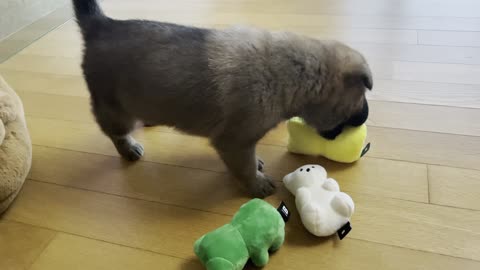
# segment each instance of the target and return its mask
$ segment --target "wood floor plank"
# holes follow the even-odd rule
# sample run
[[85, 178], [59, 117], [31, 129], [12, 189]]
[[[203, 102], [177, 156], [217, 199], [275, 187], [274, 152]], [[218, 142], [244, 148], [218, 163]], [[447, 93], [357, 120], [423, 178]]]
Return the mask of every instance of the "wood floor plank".
[[[330, 248], [330, 252], [319, 254], [314, 252], [315, 248], [304, 246], [291, 248], [287, 243], [278, 253], [273, 255], [269, 263], [264, 269], [300, 269], [312, 270], [321, 267], [341, 270], [358, 269], [369, 269], [368, 267], [382, 266], [382, 269], [390, 270], [399, 269], [433, 269], [446, 270], [456, 266], [466, 270], [472, 270], [479, 266], [479, 262], [467, 260], [404, 249], [367, 242], [351, 240], [346, 239], [345, 244], [337, 245], [333, 249], [330, 241], [319, 242], [307, 235], [302, 233], [301, 238], [311, 238], [305, 241], [326, 250]], [[51, 270], [78, 269], [105, 270], [156, 269], [161, 265], [163, 269], [178, 269], [189, 270], [204, 269], [198, 260], [192, 257], [188, 259], [180, 259], [111, 244], [94, 240], [60, 233], [31, 268], [33, 270]], [[333, 260], [332, 257], [341, 257], [345, 254], [352, 254], [348, 260]], [[399, 261], [405, 261], [405, 265], [400, 266]], [[245, 269], [255, 269], [250, 265]]]
[[[285, 31], [289, 31], [321, 39], [336, 39], [344, 42], [353, 43], [357, 42], [360, 43], [397, 44], [417, 44], [417, 32], [414, 30], [390, 29], [366, 28], [358, 28], [338, 27], [334, 28], [330, 26], [316, 27], [310, 25], [302, 26], [296, 26], [291, 24], [278, 26], [276, 25], [265, 26], [249, 23], [247, 24], [270, 30]], [[39, 41], [39, 47], [45, 47], [45, 43], [60, 43], [71, 44], [77, 48], [82, 45], [81, 37], [77, 26], [72, 22], [61, 27], [56, 31], [48, 34]], [[220, 20], [210, 23], [206, 22], [199, 23], [195, 23], [194, 26], [200, 27], [217, 28], [222, 29], [239, 23], [233, 24], [229, 22], [225, 22]], [[154, 17], [145, 16], [143, 11], [137, 15], [131, 12], [128, 13], [128, 18], [138, 18], [165, 21], [154, 12]], [[25, 53], [31, 48], [35, 51], [36, 44], [32, 44], [29, 48], [26, 48]], [[210, 16], [215, 17], [215, 15]]]
[[[439, 63], [406, 62], [402, 61], [387, 61], [375, 60], [369, 62], [372, 70], [376, 78], [410, 81], [415, 81], [468, 84], [480, 84], [480, 65], [443, 64]], [[80, 67], [81, 59], [77, 58], [44, 56], [38, 55], [18, 55], [0, 64], [0, 72], [7, 70], [49, 73], [57, 75], [74, 75], [81, 76], [82, 72]]]
[[161, 6], [158, 1], [150, 0], [141, 0], [137, 5], [131, 2], [124, 0], [118, 1], [108, 0], [101, 5], [111, 13], [124, 11], [139, 12], [147, 13], [158, 10], [168, 11], [172, 12], [185, 9], [196, 10], [200, 13], [214, 10], [217, 12], [235, 12], [254, 13], [260, 11], [276, 14], [280, 13], [299, 14], [322, 14], [374, 16], [380, 14], [387, 16], [456, 17], [479, 18], [477, 11], [480, 7], [480, 4], [473, 0], [459, 0], [461, 1], [448, 0], [444, 1], [440, 4], [433, 0], [414, 0], [398, 1], [390, 0], [386, 1], [380, 0], [368, 0], [360, 2], [354, 0], [332, 1], [324, 0], [320, 1], [308, 0], [301, 1], [302, 4], [286, 1], [276, 2], [274, 6], [269, 2], [260, 2], [252, 0], [244, 1], [218, 1], [204, 2], [192, 0], [186, 0], [174, 2], [162, 1]]
[[314, 38], [323, 39], [333, 39], [348, 43], [369, 43], [392, 44], [417, 44], [417, 35], [416, 31], [410, 30], [394, 30], [372, 29], [332, 29], [331, 27], [321, 28], [313, 28], [307, 27], [303, 28], [297, 27], [284, 27], [282, 28], [274, 28], [273, 30], [291, 31], [292, 32], [309, 36]]
[[4, 62], [0, 66], [0, 72], [4, 72], [4, 69], [19, 71], [25, 71], [36, 72], [49, 73], [57, 75], [75, 75], [80, 76], [82, 75], [81, 66], [81, 60], [76, 58], [57, 57], [49, 56], [49, 57], [34, 55], [17, 55], [11, 58]]
[[388, 61], [384, 60], [370, 59], [369, 64], [375, 79], [386, 80], [404, 81], [427, 82], [458, 84], [480, 84], [480, 65], [447, 64], [443, 63], [408, 62], [406, 61]]
[[149, 12], [144, 10], [134, 13], [130, 11], [113, 10], [113, 6], [107, 13], [113, 16], [119, 16], [123, 18], [132, 18], [136, 16], [153, 20], [164, 21], [182, 24], [194, 25], [203, 24], [210, 25], [219, 24], [247, 24], [262, 27], [321, 27], [344, 28], [363, 28], [386, 29], [397, 29], [410, 30], [414, 29], [425, 30], [468, 31], [480, 31], [480, 18], [474, 18], [449, 17], [385, 16], [375, 14], [370, 16], [354, 15], [341, 15], [315, 14], [281, 13], [270, 13], [266, 10], [248, 13], [236, 11], [231, 12], [211, 11], [200, 12], [185, 8], [176, 10], [156, 10]]
[[[422, 82], [396, 81], [376, 79], [375, 82], [375, 90], [368, 94], [371, 99], [377, 100], [401, 102], [408, 102], [461, 107], [480, 108], [480, 86], [476, 85], [454, 84]], [[59, 75], [33, 72], [7, 70], [3, 69], [1, 73], [5, 78], [16, 90], [32, 92], [79, 96], [89, 96], [82, 76]], [[29, 78], [27, 81], [24, 76]]]
[[[268, 264], [266, 269], [307, 269], [311, 270], [318, 269], [340, 269], [344, 270], [359, 269], [415, 269], [419, 270], [434, 269], [452, 269], [458, 267], [465, 269], [477, 269], [479, 262], [471, 260], [465, 260], [457, 258], [408, 249], [400, 249], [394, 246], [380, 245], [370, 242], [356, 241], [347, 237], [340, 244], [336, 241], [319, 241], [306, 233], [298, 233], [286, 240], [288, 244], [283, 247]], [[347, 254], [348, 259], [341, 259]], [[321, 252], [317, 251], [321, 248]]]
[[[375, 79], [374, 91], [368, 93], [370, 99], [384, 101], [440, 105], [471, 108], [480, 108], [480, 85], [456, 84], [387, 80]], [[11, 84], [14, 89], [25, 92], [42, 93], [75, 96], [89, 97], [88, 91], [82, 76], [59, 75], [44, 73], [22, 71], [6, 70], [5, 69], [0, 72], [5, 79]]]
[[[36, 183], [27, 181], [15, 205], [6, 215], [6, 219], [18, 221], [39, 226], [128, 246], [150, 250], [173, 256], [187, 258], [193, 254], [193, 242], [205, 232], [209, 231], [227, 222], [231, 217], [222, 215], [191, 210], [138, 200], [127, 199], [120, 197], [72, 189], [53, 185]], [[48, 205], [49, 209], [43, 208]]]
[[[374, 194], [381, 190], [385, 196], [417, 201], [427, 201], [426, 170], [425, 165], [374, 159], [365, 159], [353, 165], [344, 165], [318, 158], [292, 155], [288, 153], [284, 147], [265, 145], [258, 146], [259, 155], [267, 162], [266, 171], [277, 180], [281, 180], [286, 174], [307, 163], [318, 163], [327, 168], [332, 176], [342, 183], [354, 190], [361, 193]], [[141, 141], [145, 142], [146, 154], [143, 160], [185, 167], [195, 168], [220, 172], [226, 172], [226, 168], [211, 147], [202, 139], [179, 134], [160, 132], [144, 132], [143, 137], [149, 139]], [[84, 152], [119, 157], [111, 142], [93, 125], [71, 122], [61, 122], [44, 119], [34, 119], [30, 118], [29, 125], [34, 144]], [[44, 154], [34, 162], [33, 168], [37, 167], [36, 162], [43, 164], [42, 160], [50, 160], [50, 154]], [[63, 157], [52, 160], [56, 163], [67, 159]], [[117, 161], [110, 160], [114, 169]], [[78, 173], [78, 177], [84, 176], [81, 169]], [[51, 175], [41, 179], [47, 179], [51, 177], [56, 178]], [[94, 165], [90, 170], [96, 170]], [[189, 146], [185, 148], [187, 141]], [[389, 175], [388, 179], [384, 175]]]
[[429, 174], [429, 179], [430, 201], [432, 203], [456, 207], [480, 210], [479, 200], [480, 196], [480, 171], [453, 168], [438, 166], [428, 166]]
[[60, 232], [45, 251], [32, 266], [30, 270], [81, 270], [85, 269], [94, 270], [127, 270], [136, 269], [140, 270], [163, 269], [186, 269], [199, 270], [203, 268], [199, 262], [186, 260], [131, 248], [66, 234]]
[[[476, 84], [480, 84], [480, 65], [474, 65], [449, 64], [433, 63], [428, 63], [397, 61], [376, 61], [369, 61], [373, 72], [377, 78], [384, 79], [451, 83]], [[0, 70], [34, 71], [64, 75], [81, 75], [80, 58], [63, 57], [53, 56], [29, 55], [20, 54], [2, 63]], [[299, 31], [305, 34], [309, 34], [315, 37], [342, 39], [340, 36], [345, 36], [347, 39], [351, 36], [357, 36], [361, 39], [368, 38], [368, 31], [384, 31], [382, 30], [357, 30], [366, 32], [341, 32], [328, 29], [323, 31], [308, 29], [303, 29]], [[384, 35], [388, 40], [392, 40], [391, 34]], [[394, 37], [402, 37], [395, 34]]]
[[[221, 215], [160, 204], [74, 189], [49, 184], [27, 181], [25, 186], [12, 210], [7, 213], [7, 219], [31, 224], [119, 244], [155, 251], [163, 254], [188, 258], [192, 256], [191, 246], [195, 239], [205, 232], [224, 224], [231, 217]], [[358, 209], [352, 220], [354, 228], [350, 236], [352, 240], [357, 239], [435, 253], [476, 260], [480, 259], [480, 212], [383, 198], [378, 198], [368, 195], [352, 194]], [[298, 215], [294, 213], [286, 231], [290, 242], [305, 246], [305, 242], [294, 242], [298, 240], [306, 240], [312, 243], [312, 235], [307, 240], [295, 236], [306, 233], [299, 221]], [[294, 199], [284, 188], [275, 196], [267, 199], [275, 206], [281, 201], [286, 201], [288, 205], [294, 205]], [[318, 246], [317, 254], [323, 254]], [[238, 209], [230, 209], [233, 214]]]
[[[223, 16], [217, 13], [209, 15], [201, 15], [197, 22], [203, 22], [203, 26], [218, 27], [218, 25], [238, 24], [242, 22], [246, 24], [268, 29], [289, 30], [295, 32], [300, 32], [310, 33], [322, 37], [323, 28], [326, 26], [331, 30], [325, 36], [335, 38], [332, 34], [337, 35], [343, 31], [347, 30], [357, 36], [361, 35], [363, 40], [346, 38], [346, 40], [350, 46], [361, 51], [369, 59], [375, 59], [405, 61], [442, 63], [475, 64], [480, 64], [480, 48], [470, 47], [434, 46], [416, 45], [413, 35], [410, 44], [390, 44], [378, 38], [369, 40], [364, 32], [369, 30], [350, 29], [345, 27], [336, 28], [329, 25], [320, 25], [316, 28], [312, 30], [301, 30], [304, 29], [311, 29], [315, 26], [310, 25], [318, 21], [313, 18], [305, 18], [298, 16], [289, 20], [283, 17], [288, 15], [273, 15], [267, 16], [271, 21], [269, 24], [268, 20], [261, 20], [261, 23], [254, 23], [257, 21], [256, 16], [251, 20], [244, 13], [230, 14]], [[72, 20], [46, 36], [22, 50], [19, 54], [24, 55], [63, 56], [66, 57], [81, 57], [83, 43], [76, 23]], [[200, 25], [189, 22], [193, 14], [176, 13], [172, 14], [159, 14], [159, 20], [186, 24]], [[182, 20], [169, 20], [169, 18], [178, 18], [183, 16], [189, 19]], [[300, 26], [296, 26], [299, 21], [305, 21], [305, 25]], [[371, 17], [362, 17], [362, 21]], [[213, 22], [204, 24], [210, 20]], [[344, 31], [343, 36], [348, 35]], [[479, 20], [479, 31], [480, 29], [480, 18]], [[283, 22], [287, 23], [284, 25], [280, 24]], [[335, 18], [329, 18], [331, 21]]]
[[14, 222], [6, 221], [0, 218], [0, 269], [5, 270], [25, 270], [29, 268], [35, 260], [47, 246], [51, 240], [55, 237], [56, 232], [46, 229], [42, 229], [27, 225]]
[[[349, 43], [366, 43], [389, 44], [417, 44], [417, 32], [414, 30], [376, 29], [350, 28], [341, 27], [339, 28], [326, 27], [296, 26], [287, 25], [283, 26], [269, 27], [256, 26], [265, 29], [275, 31], [288, 31], [321, 39], [334, 39]], [[60, 44], [64, 44], [65, 48], [59, 48], [63, 55], [67, 55], [67, 52], [74, 52], [73, 56], [77, 55], [82, 51], [80, 50], [82, 43], [80, 34], [75, 26], [69, 26], [58, 30], [49, 34], [37, 42], [37, 44], [33, 44], [21, 52], [20, 55], [34, 53], [38, 51], [42, 54], [51, 55], [51, 53], [46, 53], [47, 44], [53, 44], [59, 47]], [[231, 26], [230, 24], [217, 21], [215, 24], [196, 24], [193, 26], [221, 29]]]
[[480, 47], [480, 32], [456, 31], [418, 31], [418, 38], [419, 44], [432, 45], [457, 46], [476, 47]]
[[372, 157], [384, 158], [396, 160], [403, 160], [415, 162], [465, 168], [478, 169], [480, 157], [480, 137], [454, 135], [446, 134], [423, 132], [419, 132], [407, 130], [378, 128], [370, 126], [368, 138], [372, 142], [372, 148], [368, 155]]
[[[480, 118], [480, 109], [471, 109], [401, 103], [397, 103], [378, 101], [370, 101], [369, 105], [371, 113], [368, 122], [369, 126], [395, 128], [464, 135], [480, 136], [480, 123], [476, 120]], [[32, 116], [71, 121], [95, 122], [90, 107], [90, 102], [89, 98], [34, 93], [30, 92], [17, 91], [25, 106], [26, 114]], [[281, 145], [286, 145], [287, 134], [285, 129], [281, 129], [283, 133], [279, 137], [283, 137]], [[164, 127], [157, 127], [156, 130], [166, 131], [167, 130], [172, 130]], [[57, 113], [61, 110], [62, 114]]]
[[[480, 137], [414, 131], [412, 130], [393, 129], [370, 126], [368, 131], [367, 142], [372, 142], [372, 147], [367, 156], [385, 159], [399, 160], [419, 163], [432, 164], [464, 168], [478, 169], [478, 162], [480, 159]], [[268, 144], [281, 145], [285, 145], [286, 139], [284, 131], [285, 126], [281, 126], [269, 134], [262, 142]]]
[[57, 119], [71, 121], [77, 121], [94, 123], [95, 121], [93, 114], [91, 111], [90, 100], [88, 97], [84, 97], [46, 94], [34, 92], [27, 92], [16, 90], [17, 93], [21, 99], [24, 105], [26, 115], [53, 119]]
[[369, 98], [376, 100], [412, 103], [438, 105], [472, 108], [480, 108], [480, 85], [439, 83], [392, 80], [375, 79], [373, 91], [368, 93]]
[[439, 63], [462, 64], [471, 64], [476, 65], [480, 64], [480, 48], [472, 47], [431, 46], [419, 45], [389, 44], [357, 43], [349, 43], [348, 45], [360, 51], [367, 59], [367, 61], [374, 60], [390, 60], [397, 61], [418, 62]]
[[[99, 155], [35, 146], [34, 151], [34, 160], [30, 175], [31, 179], [62, 185], [123, 196], [213, 211], [219, 213], [228, 214], [230, 209], [240, 205], [231, 204], [229, 199], [233, 197], [246, 197], [245, 193], [235, 184], [235, 180], [227, 174], [159, 164], [148, 162], [139, 162], [129, 165], [115, 157]], [[327, 169], [330, 176], [336, 179], [345, 191], [421, 202], [428, 202], [428, 190], [425, 165], [366, 158], [353, 166], [340, 166], [331, 162], [321, 162]], [[209, 200], [204, 200], [204, 192], [217, 186], [227, 186], [210, 195]], [[285, 174], [277, 171], [268, 164], [270, 174], [274, 175], [277, 180], [281, 180]], [[77, 164], [73, 168], [70, 164]], [[86, 179], [85, 175], [91, 176]]]
[[[152, 161], [174, 165], [178, 165], [221, 172], [226, 170], [224, 166], [220, 161], [206, 139], [177, 134], [158, 132], [143, 132], [139, 131], [135, 137], [151, 149], [145, 154], [144, 159], [148, 161]], [[112, 144], [100, 131], [97, 126], [90, 123], [74, 122], [32, 118], [30, 116], [27, 120], [32, 138], [34, 144], [85, 152], [118, 156], [116, 151]], [[62, 129], [57, 132], [52, 131], [57, 128]]]
[[[353, 42], [348, 42], [348, 45], [358, 50], [366, 56], [367, 60], [382, 60], [439, 63], [462, 64], [469, 64], [476, 65], [480, 64], [480, 48], [476, 47], [463, 47], [413, 45], [400, 44]], [[82, 50], [82, 43], [78, 41], [64, 40], [52, 40], [47, 37], [36, 42], [18, 53], [21, 55], [58, 56], [65, 57], [80, 58]]]
[[[362, 206], [357, 208], [353, 222], [358, 221], [355, 225], [357, 230], [352, 232], [352, 237], [360, 239], [416, 249], [477, 260], [480, 253], [480, 212], [454, 208], [436, 207], [426, 204], [421, 206], [417, 203], [383, 200], [384, 199], [362, 196], [355, 196], [356, 205]], [[467, 217], [463, 220], [458, 215], [470, 214], [474, 216]], [[455, 234], [455, 239], [450, 238]]]
[[[369, 127], [368, 141], [373, 142], [372, 149], [367, 155], [373, 157], [465, 168], [477, 169], [478, 163], [478, 156], [480, 145], [480, 137], [465, 136], [373, 127]], [[205, 139], [185, 135], [159, 132], [140, 132], [135, 137], [145, 144], [146, 148], [145, 160], [175, 165], [182, 164], [189, 167], [217, 171], [225, 171], [224, 167], [216, 156], [214, 151]], [[117, 155], [116, 151], [106, 137], [101, 134], [98, 128], [90, 123], [72, 122], [28, 117], [28, 121], [34, 144], [101, 154]], [[270, 160], [270, 166], [276, 166], [281, 172], [285, 172], [285, 164], [293, 164], [297, 165], [301, 162], [318, 160], [313, 158], [297, 159], [292, 155], [287, 154], [285, 148], [259, 144], [258, 151], [265, 159]], [[280, 140], [285, 141], [285, 132], [280, 131], [268, 137], [262, 142], [267, 143], [272, 139], [275, 144]], [[190, 146], [185, 150], [185, 142]]]
[[[440, 82], [447, 83], [474, 84], [480, 84], [480, 65], [443, 64], [435, 63], [418, 63], [410, 62], [394, 61], [391, 63], [388, 62], [379, 64], [377, 67], [376, 72], [380, 74], [384, 74], [391, 71], [385, 71], [385, 69], [391, 69], [392, 74], [384, 75], [385, 76], [392, 75], [386, 79], [413, 81]], [[381, 66], [385, 68], [380, 71]]]
[[[480, 159], [480, 137], [413, 131], [414, 130], [393, 129], [370, 126], [368, 132], [367, 141], [372, 143], [372, 147], [367, 156], [385, 159], [400, 160], [412, 162], [473, 169], [478, 170], [478, 162]], [[281, 145], [286, 145], [285, 129], [285, 125], [280, 125], [279, 128], [273, 131], [261, 141], [266, 144]]]
[[[181, 167], [164, 165], [151, 162], [140, 161], [133, 164], [129, 164], [116, 157], [76, 152], [37, 146], [34, 146], [34, 162], [28, 178], [44, 182], [116, 195], [196, 209], [206, 211], [210, 211], [226, 215], [231, 214], [231, 210], [239, 207], [239, 199], [247, 200], [248, 196], [240, 187], [236, 185], [235, 180], [228, 174]], [[402, 184], [404, 196], [412, 199], [419, 198], [423, 201], [428, 191], [426, 187], [419, 193], [420, 189], [414, 189], [413, 183], [409, 189], [407, 184]], [[368, 193], [369, 185], [365, 184], [364, 191]], [[400, 192], [395, 190], [394, 192], [399, 197]], [[374, 188], [380, 188], [381, 184]], [[204, 198], [208, 193], [208, 199]], [[421, 172], [426, 174], [426, 170]], [[395, 184], [391, 186], [400, 186]]]
[[[83, 43], [80, 38], [72, 40], [55, 40], [48, 35], [43, 38], [32, 44], [24, 49], [17, 54], [22, 55], [30, 55], [53, 56], [60, 56], [65, 57], [80, 58], [82, 55]], [[52, 35], [54, 35], [58, 32], [53, 32]], [[76, 32], [79, 30], [71, 30]], [[80, 36], [80, 33], [76, 34]]]
[[480, 119], [480, 109], [471, 109], [450, 107], [422, 105], [416, 104], [398, 103], [374, 101], [370, 101], [369, 106], [371, 113], [367, 122], [369, 126], [395, 128], [422, 131], [475, 136], [480, 136], [480, 122], [476, 120]]
[[84, 97], [88, 97], [89, 95], [85, 82], [82, 76], [78, 75], [63, 75], [47, 73], [23, 71], [8, 70], [0, 68], [0, 73], [9, 84], [17, 91], [63, 95]]

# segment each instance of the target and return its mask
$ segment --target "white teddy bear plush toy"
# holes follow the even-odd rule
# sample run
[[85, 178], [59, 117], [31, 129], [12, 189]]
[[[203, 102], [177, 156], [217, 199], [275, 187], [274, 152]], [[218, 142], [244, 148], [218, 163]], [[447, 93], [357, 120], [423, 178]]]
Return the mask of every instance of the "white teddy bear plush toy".
[[322, 166], [316, 165], [306, 165], [283, 177], [283, 181], [286, 187], [296, 198], [296, 205], [303, 223], [308, 231], [317, 236], [328, 236], [337, 232], [349, 222], [354, 210], [354, 203], [351, 197], [345, 193], [341, 192], [338, 184], [333, 178], [327, 178], [327, 172]]

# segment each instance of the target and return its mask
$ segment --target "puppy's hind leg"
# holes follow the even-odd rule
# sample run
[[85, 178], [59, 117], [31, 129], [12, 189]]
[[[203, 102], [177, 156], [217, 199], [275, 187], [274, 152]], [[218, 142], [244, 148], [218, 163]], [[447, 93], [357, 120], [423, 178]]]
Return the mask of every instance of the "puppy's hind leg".
[[130, 134], [133, 130], [135, 125], [135, 120], [131, 117], [124, 113], [111, 107], [105, 106], [93, 106], [93, 111], [95, 115], [96, 119], [102, 130], [112, 141], [120, 155], [128, 161], [135, 161], [139, 159], [144, 155], [144, 147], [134, 139]]

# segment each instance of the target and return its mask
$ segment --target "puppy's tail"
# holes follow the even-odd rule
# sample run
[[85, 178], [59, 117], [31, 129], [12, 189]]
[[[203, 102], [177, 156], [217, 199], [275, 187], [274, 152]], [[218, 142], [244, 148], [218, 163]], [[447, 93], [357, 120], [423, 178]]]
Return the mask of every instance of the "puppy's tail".
[[97, 0], [72, 0], [74, 8], [77, 21], [84, 34], [87, 30], [92, 21], [92, 20], [106, 18], [102, 10], [98, 4]]

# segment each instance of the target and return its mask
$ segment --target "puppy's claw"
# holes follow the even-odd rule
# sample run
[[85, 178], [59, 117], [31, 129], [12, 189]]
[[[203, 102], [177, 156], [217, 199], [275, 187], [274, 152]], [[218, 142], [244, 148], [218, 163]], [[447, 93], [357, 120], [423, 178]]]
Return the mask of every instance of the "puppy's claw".
[[144, 154], [144, 149], [142, 145], [140, 143], [136, 142], [128, 147], [122, 155], [126, 160], [131, 161], [136, 161], [140, 159]]

